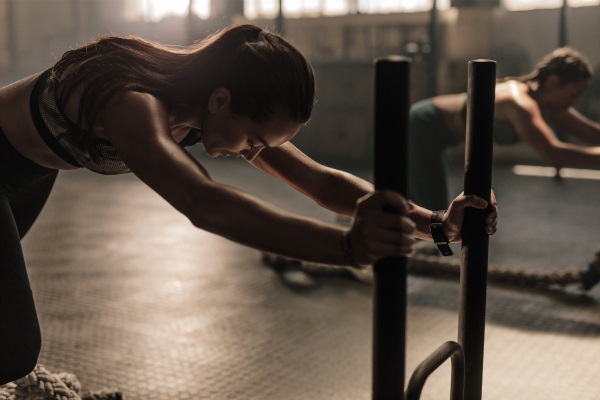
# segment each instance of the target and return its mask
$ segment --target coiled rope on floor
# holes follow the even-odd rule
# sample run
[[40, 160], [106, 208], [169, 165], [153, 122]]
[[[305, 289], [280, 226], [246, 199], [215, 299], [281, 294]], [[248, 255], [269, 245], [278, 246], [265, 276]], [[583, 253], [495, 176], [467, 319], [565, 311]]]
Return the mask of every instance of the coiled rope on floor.
[[[489, 282], [537, 287], [544, 286], [558, 286], [577, 285], [582, 289], [587, 291], [594, 287], [600, 280], [600, 251], [598, 251], [589, 263], [587, 270], [542, 270], [507, 268], [494, 265], [488, 265], [488, 278]], [[373, 277], [371, 268], [360, 270], [293, 259], [270, 253], [263, 253], [263, 262], [276, 270], [281, 271], [288, 269], [295, 269], [300, 270], [312, 276], [333, 276], [337, 275], [350, 276], [366, 283], [372, 283]], [[438, 255], [416, 254], [408, 259], [407, 267], [409, 273], [417, 275], [456, 277], [460, 277], [461, 261], [454, 259], [448, 259]]]
[[122, 393], [116, 390], [104, 390], [94, 393], [86, 392], [81, 394], [81, 386], [75, 375], [63, 372], [59, 373], [52, 373], [46, 369], [43, 365], [37, 365], [33, 371], [26, 376], [13, 382], [0, 386], [0, 400], [93, 400], [123, 400]]

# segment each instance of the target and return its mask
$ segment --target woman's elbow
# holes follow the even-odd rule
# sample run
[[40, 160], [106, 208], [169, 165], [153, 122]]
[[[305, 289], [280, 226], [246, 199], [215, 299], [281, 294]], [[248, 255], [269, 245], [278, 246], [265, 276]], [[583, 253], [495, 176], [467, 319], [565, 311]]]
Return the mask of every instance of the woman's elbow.
[[201, 202], [199, 201], [193, 202], [188, 206], [184, 212], [183, 212], [194, 227], [205, 231], [218, 234], [222, 223], [226, 215], [229, 214], [224, 207], [218, 206], [220, 202], [205, 198]]
[[204, 230], [209, 230], [214, 221], [214, 214], [218, 214], [210, 205], [219, 203], [214, 198], [213, 188], [205, 185], [191, 189], [179, 194], [178, 196], [168, 199], [170, 204], [190, 221], [194, 227]]

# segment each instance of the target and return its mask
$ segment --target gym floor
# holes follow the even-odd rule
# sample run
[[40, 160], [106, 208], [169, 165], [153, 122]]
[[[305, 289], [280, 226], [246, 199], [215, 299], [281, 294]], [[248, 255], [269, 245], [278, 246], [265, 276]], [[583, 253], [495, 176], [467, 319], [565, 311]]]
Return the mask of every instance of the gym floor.
[[[314, 285], [300, 289], [287, 285], [275, 271], [261, 263], [261, 253], [199, 230], [132, 175], [107, 177], [84, 171], [62, 172], [44, 211], [23, 243], [44, 337], [40, 363], [53, 372], [64, 371], [76, 374], [85, 390], [119, 387], [127, 400], [224, 399], [342, 400], [371, 398], [371, 356], [372, 286], [356, 280], [332, 276], [315, 276]], [[593, 400], [600, 398], [600, 288], [583, 293], [572, 287], [535, 288], [491, 283], [488, 288], [483, 399], [540, 400], [566, 399]], [[511, 163], [495, 160], [493, 184], [502, 213], [498, 233], [490, 240], [490, 263], [510, 268], [542, 271], [584, 269], [599, 247], [600, 205], [600, 181], [514, 176]], [[407, 374], [411, 373], [420, 362], [445, 341], [457, 339], [459, 283], [453, 279], [409, 275], [408, 289]], [[216, 180], [232, 184], [288, 210], [333, 222], [334, 216], [282, 184], [248, 166], [242, 160], [210, 159], [195, 152]], [[449, 365], [445, 365], [429, 378], [422, 399], [449, 398]], [[461, 166], [451, 165], [453, 194], [459, 193], [462, 182]], [[369, 171], [354, 171], [368, 177]]]

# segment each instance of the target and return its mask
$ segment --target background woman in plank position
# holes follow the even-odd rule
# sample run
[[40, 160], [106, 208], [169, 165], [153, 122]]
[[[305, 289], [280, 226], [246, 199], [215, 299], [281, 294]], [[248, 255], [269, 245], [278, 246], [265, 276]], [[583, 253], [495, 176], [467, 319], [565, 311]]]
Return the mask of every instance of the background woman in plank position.
[[[600, 124], [590, 120], [575, 110], [574, 106], [578, 103], [592, 78], [592, 68], [584, 56], [572, 48], [559, 48], [544, 57], [530, 73], [519, 77], [501, 79], [496, 83], [495, 103], [494, 142], [500, 145], [509, 145], [523, 141], [552, 165], [567, 167], [600, 166]], [[410, 154], [409, 165], [411, 198], [420, 205], [434, 210], [448, 204], [448, 189], [444, 155], [447, 150], [465, 141], [467, 93], [442, 95], [420, 101], [410, 109]], [[569, 143], [559, 140], [552, 128], [557, 128], [577, 138], [590, 146]]]

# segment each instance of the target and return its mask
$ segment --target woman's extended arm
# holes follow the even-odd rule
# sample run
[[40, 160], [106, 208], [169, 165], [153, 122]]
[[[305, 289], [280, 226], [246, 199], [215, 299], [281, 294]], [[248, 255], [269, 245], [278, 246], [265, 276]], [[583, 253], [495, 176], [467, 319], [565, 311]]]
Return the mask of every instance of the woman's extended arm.
[[[373, 184], [363, 179], [348, 173], [322, 165], [313, 160], [290, 143], [274, 148], [265, 149], [251, 162], [254, 166], [278, 178], [312, 199], [318, 204], [334, 212], [349, 216], [355, 216], [357, 200], [374, 191]], [[462, 224], [462, 214], [465, 207], [487, 207], [478, 198], [461, 194], [453, 202], [449, 209], [445, 223], [445, 229], [450, 241], [459, 241]], [[424, 239], [432, 240], [429, 227], [432, 211], [411, 203], [406, 213], [415, 224], [415, 236]], [[492, 202], [488, 219], [488, 233], [492, 234], [496, 231], [497, 213], [497, 207], [495, 198], [492, 193]]]
[[593, 166], [600, 165], [600, 147], [589, 147], [563, 142], [557, 138], [552, 130], [545, 121], [537, 105], [532, 101], [519, 104], [515, 104], [508, 113], [509, 119], [517, 131], [520, 137], [537, 152], [541, 156], [552, 164], [559, 165], [566, 167], [574, 167]]
[[374, 191], [373, 184], [361, 178], [346, 172], [323, 165], [313, 160], [289, 142], [278, 147], [265, 149], [250, 163], [257, 168], [266, 172], [284, 182], [313, 200], [319, 205], [333, 212], [343, 215], [350, 216], [354, 215], [357, 200], [365, 195]]
[[[151, 95], [132, 92], [108, 104], [101, 118], [105, 133], [122, 158], [136, 175], [174, 207], [188, 217], [195, 226], [248, 246], [293, 257], [331, 264], [348, 265], [348, 260], [342, 248], [343, 228], [288, 213], [235, 188], [213, 181], [202, 166], [172, 139], [167, 122], [167, 112], [164, 106]], [[381, 210], [381, 205], [386, 204], [399, 209], [404, 209], [402, 196], [379, 193], [358, 206], [363, 214], [369, 215], [364, 225], [352, 228], [360, 242], [353, 255], [356, 261], [362, 264], [370, 263], [384, 256], [409, 254], [414, 243], [412, 221], [399, 214], [384, 214]]]
[[583, 115], [572, 107], [571, 107], [564, 112], [554, 117], [553, 120], [559, 128], [585, 142], [595, 146], [600, 146], [600, 123], [591, 120]]

